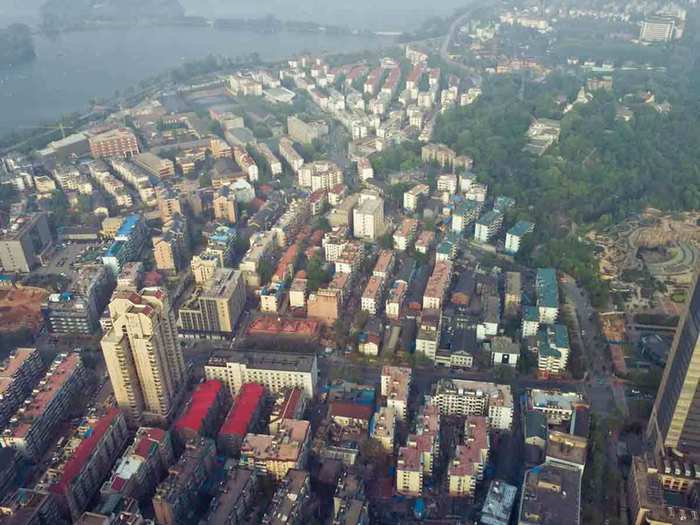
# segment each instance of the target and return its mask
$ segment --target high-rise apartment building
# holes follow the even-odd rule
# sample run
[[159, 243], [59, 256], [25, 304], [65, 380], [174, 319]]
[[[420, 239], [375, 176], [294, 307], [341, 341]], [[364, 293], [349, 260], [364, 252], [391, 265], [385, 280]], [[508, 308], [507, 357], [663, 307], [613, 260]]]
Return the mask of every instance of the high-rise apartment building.
[[176, 325], [166, 291], [160, 288], [145, 288], [139, 293], [117, 292], [113, 297], [108, 309], [113, 326], [104, 335], [101, 342], [103, 352], [118, 406], [126, 411], [130, 423], [139, 423], [143, 420], [161, 422], [169, 418], [184, 380], [185, 368], [183, 356], [177, 341]]
[[657, 451], [672, 449], [681, 453], [692, 454], [700, 452], [700, 287], [697, 275], [689, 301], [678, 326], [652, 412], [647, 429], [647, 438]]

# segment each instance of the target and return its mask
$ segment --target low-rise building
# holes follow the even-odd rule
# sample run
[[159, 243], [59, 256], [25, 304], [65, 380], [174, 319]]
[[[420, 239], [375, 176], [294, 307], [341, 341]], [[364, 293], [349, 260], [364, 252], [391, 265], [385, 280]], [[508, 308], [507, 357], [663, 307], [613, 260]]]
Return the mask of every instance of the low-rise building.
[[103, 416], [85, 418], [61, 450], [57, 452], [52, 463], [40, 481], [38, 486], [55, 495], [60, 506], [76, 521], [87, 508], [91, 500], [99, 490], [102, 481], [109, 473], [111, 466], [117, 459], [128, 439], [126, 420], [120, 409], [112, 408]]
[[491, 481], [481, 512], [480, 525], [509, 525], [512, 512], [517, 492], [517, 487], [496, 479]]
[[529, 409], [544, 414], [547, 418], [549, 425], [558, 425], [571, 420], [577, 406], [583, 404], [583, 400], [580, 394], [576, 392], [564, 392], [557, 390], [547, 390], [533, 389], [529, 391], [528, 406]]
[[213, 440], [206, 438], [200, 438], [187, 443], [184, 450], [177, 463], [169, 468], [169, 473], [166, 479], [157, 486], [152, 502], [157, 523], [164, 525], [178, 525], [192, 522], [205, 486], [210, 480], [216, 466], [216, 450]]
[[564, 465], [556, 464], [544, 464], [525, 471], [519, 513], [518, 525], [558, 525], [563, 524], [580, 525], [581, 501], [581, 477], [578, 469]]
[[564, 373], [566, 369], [570, 352], [570, 348], [568, 330], [565, 325], [556, 324], [542, 327], [539, 332], [537, 344], [538, 370], [541, 375], [547, 377], [558, 376]]
[[503, 221], [503, 215], [500, 211], [492, 210], [485, 214], [476, 221], [474, 237], [477, 241], [487, 243], [500, 231]]
[[539, 317], [539, 322], [550, 325], [555, 323], [558, 317], [559, 311], [559, 291], [556, 270], [549, 268], [538, 268], [536, 278], [536, 298]]
[[505, 245], [505, 251], [510, 254], [515, 254], [519, 252], [523, 238], [528, 234], [534, 232], [534, 224], [526, 221], [518, 221], [515, 225], [508, 230], [506, 234]]
[[442, 308], [443, 302], [450, 287], [451, 283], [453, 266], [451, 262], [447, 261], [438, 261], [435, 265], [424, 292], [422, 305], [423, 309], [433, 309], [438, 310]]
[[386, 315], [389, 319], [398, 320], [401, 316], [407, 294], [408, 286], [405, 281], [395, 281], [389, 290], [385, 304], [385, 311]]
[[305, 509], [306, 503], [310, 495], [310, 476], [306, 471], [298, 469], [291, 469], [286, 474], [282, 480], [274, 495], [270, 505], [262, 520], [262, 525], [300, 525], [305, 522]]
[[223, 424], [218, 433], [217, 443], [219, 450], [225, 452], [230, 456], [234, 456], [238, 453], [241, 444], [246, 435], [253, 430], [262, 409], [265, 398], [265, 391], [262, 385], [255, 383], [245, 383], [241, 388], [236, 396]]
[[85, 378], [85, 369], [77, 353], [59, 354], [52, 363], [43, 378], [32, 392], [31, 396], [25, 399], [2, 432], [0, 439], [2, 446], [15, 448], [25, 457], [34, 461], [39, 460], [54, 438], [54, 433], [66, 416], [81, 391]]
[[496, 336], [491, 339], [490, 342], [491, 363], [495, 366], [502, 365], [516, 367], [520, 356], [520, 346], [517, 342], [513, 342], [512, 339], [506, 336]]
[[230, 351], [215, 353], [205, 366], [205, 378], [210, 379], [218, 379], [228, 386], [232, 395], [236, 394], [245, 383], [261, 383], [270, 393], [276, 393], [290, 387], [298, 387], [302, 388], [306, 397], [310, 399], [315, 395], [318, 378], [317, 357], [313, 354], [280, 353], [265, 351], [249, 351]]
[[394, 249], [401, 251], [405, 251], [409, 249], [415, 239], [418, 227], [418, 221], [411, 218], [406, 218], [401, 223], [393, 235]]
[[369, 279], [361, 298], [361, 309], [367, 312], [372, 316], [376, 315], [382, 303], [382, 298], [384, 290], [384, 286], [385, 280], [379, 277], [371, 276]]
[[426, 402], [438, 406], [442, 415], [479, 416], [488, 416], [491, 430], [508, 430], [512, 427], [513, 411], [513, 398], [510, 386], [483, 382], [454, 379], [442, 379], [435, 385], [432, 395], [426, 398]]
[[411, 368], [390, 366], [383, 366], [381, 376], [381, 394], [386, 400], [386, 406], [394, 409], [397, 419], [405, 420], [407, 413], [408, 401], [412, 377], [412, 373]]
[[33, 389], [43, 375], [45, 368], [39, 352], [34, 348], [16, 348], [0, 365], [0, 428], [5, 428], [10, 419], [21, 405], [25, 398], [30, 395]]
[[310, 438], [310, 425], [308, 421], [287, 419], [280, 422], [279, 428], [274, 435], [258, 434], [247, 434], [243, 440], [240, 449], [240, 466], [253, 469], [278, 481], [282, 480], [291, 469], [304, 469], [307, 460]]
[[181, 415], [174, 423], [174, 431], [182, 443], [200, 436], [214, 437], [225, 411], [227, 391], [221, 381], [215, 380], [209, 380], [198, 384], [195, 388]]
[[448, 485], [449, 495], [455, 497], [474, 497], [477, 483], [482, 480], [490, 449], [488, 429], [488, 418], [481, 416], [468, 416], [465, 423], [465, 444], [457, 445], [455, 453], [448, 468]]
[[411, 497], [417, 497], [422, 495], [423, 489], [423, 473], [422, 456], [416, 448], [402, 447], [399, 450], [396, 468], [396, 490], [399, 494]]
[[390, 407], [380, 407], [375, 414], [370, 427], [370, 433], [371, 437], [379, 441], [388, 453], [393, 453], [394, 449], [396, 426], [396, 415], [394, 409]]

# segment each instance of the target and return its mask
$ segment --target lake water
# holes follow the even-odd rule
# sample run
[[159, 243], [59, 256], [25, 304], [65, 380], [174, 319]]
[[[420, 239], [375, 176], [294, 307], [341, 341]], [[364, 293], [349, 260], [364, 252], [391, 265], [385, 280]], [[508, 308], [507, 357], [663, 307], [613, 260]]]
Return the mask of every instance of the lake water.
[[37, 36], [35, 40], [37, 60], [11, 69], [0, 70], [0, 135], [72, 112], [86, 109], [89, 99], [95, 97], [111, 97], [115, 91], [136, 85], [140, 81], [191, 60], [199, 59], [211, 54], [234, 57], [256, 52], [264, 59], [275, 60], [303, 52], [350, 52], [390, 45], [393, 41], [387, 38], [344, 36], [339, 37], [316, 34], [283, 33], [268, 35], [236, 31], [222, 31], [204, 27], [171, 28], [167, 27], [140, 27], [129, 29], [104, 29], [61, 34], [53, 39]]

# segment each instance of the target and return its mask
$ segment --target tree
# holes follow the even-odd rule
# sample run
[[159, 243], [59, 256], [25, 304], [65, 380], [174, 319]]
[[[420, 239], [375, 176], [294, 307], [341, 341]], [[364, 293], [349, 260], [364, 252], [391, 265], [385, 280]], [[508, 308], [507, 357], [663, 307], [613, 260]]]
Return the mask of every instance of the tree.
[[265, 259], [261, 259], [258, 269], [258, 274], [262, 283], [264, 284], [269, 282], [274, 272], [274, 268], [269, 260]]
[[391, 233], [386, 233], [377, 238], [377, 244], [380, 248], [385, 249], [393, 249], [393, 237]]
[[307, 276], [307, 282], [309, 291], [314, 292], [323, 284], [326, 279], [326, 272], [324, 268], [324, 261], [317, 255], [315, 255], [308, 261], [306, 270]]

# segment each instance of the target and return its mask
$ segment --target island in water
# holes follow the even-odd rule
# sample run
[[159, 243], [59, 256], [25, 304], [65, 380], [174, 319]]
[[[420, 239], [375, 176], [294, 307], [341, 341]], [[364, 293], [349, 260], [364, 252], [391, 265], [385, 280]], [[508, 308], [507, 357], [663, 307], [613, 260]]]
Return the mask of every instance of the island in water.
[[0, 66], [6, 66], [15, 65], [29, 61], [36, 57], [34, 43], [31, 31], [29, 27], [23, 24], [14, 24], [0, 29]]
[[168, 20], [184, 18], [185, 12], [178, 0], [47, 0], [40, 9], [41, 14], [42, 26], [45, 30], [52, 31], [79, 29], [99, 25], [129, 24], [145, 20]]

